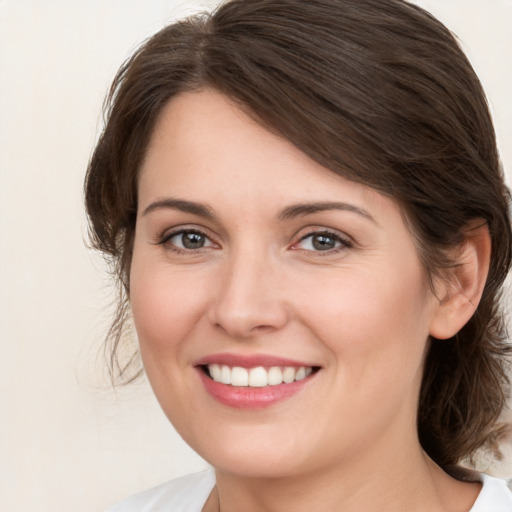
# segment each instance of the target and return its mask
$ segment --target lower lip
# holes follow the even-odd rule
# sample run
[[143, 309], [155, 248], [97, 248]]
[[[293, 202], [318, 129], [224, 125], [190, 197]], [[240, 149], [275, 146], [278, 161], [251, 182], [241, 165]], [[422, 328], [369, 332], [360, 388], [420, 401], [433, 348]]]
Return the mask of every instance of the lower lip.
[[215, 381], [206, 375], [202, 369], [198, 368], [201, 379], [208, 393], [215, 399], [222, 404], [230, 407], [242, 409], [259, 409], [267, 407], [292, 397], [302, 390], [315, 374], [313, 374], [301, 380], [286, 384], [261, 387], [239, 387], [220, 383]]

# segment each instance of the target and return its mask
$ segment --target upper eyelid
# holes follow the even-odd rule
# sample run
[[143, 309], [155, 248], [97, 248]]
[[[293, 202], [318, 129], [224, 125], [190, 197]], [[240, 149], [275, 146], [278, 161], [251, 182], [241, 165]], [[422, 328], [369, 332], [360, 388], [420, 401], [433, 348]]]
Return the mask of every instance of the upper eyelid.
[[172, 227], [168, 227], [161, 231], [159, 238], [168, 238], [181, 233], [186, 232], [194, 232], [202, 234], [210, 239], [212, 237], [211, 230], [203, 226], [199, 226], [192, 224], [184, 224], [182, 225], [177, 225]]
[[[340, 241], [351, 244], [355, 244], [354, 238], [343, 231], [330, 227], [318, 225], [319, 226], [305, 226], [295, 232], [292, 236], [292, 240], [291, 245], [294, 245], [308, 237], [324, 233], [340, 239]], [[158, 235], [156, 243], [163, 244], [173, 237], [185, 232], [193, 232], [198, 233], [206, 237], [213, 243], [219, 245], [219, 237], [212, 233], [210, 229], [200, 225], [194, 224], [184, 224], [166, 228]]]
[[218, 242], [209, 234], [207, 229], [184, 225], [166, 229], [158, 236], [156, 241], [156, 245], [165, 245], [174, 237], [187, 232], [196, 233], [200, 234], [204, 236], [214, 245], [218, 245]]
[[[320, 257], [325, 257], [338, 255], [340, 252], [352, 249], [357, 248], [355, 240], [347, 234], [331, 228], [323, 227], [310, 228], [310, 230], [299, 236], [295, 236], [294, 241], [288, 248], [294, 252], [297, 251]], [[337, 245], [329, 249], [321, 251], [308, 248], [299, 247], [299, 245], [309, 238], [315, 236], [321, 235], [323, 234], [330, 236], [336, 239]]]
[[298, 239], [299, 240], [291, 245], [294, 246], [310, 238], [315, 236], [326, 235], [336, 240], [341, 246], [346, 247], [352, 247], [354, 244], [352, 240], [348, 237], [342, 236], [332, 232], [328, 231], [316, 231], [305, 235]]
[[325, 234], [333, 235], [332, 236], [344, 239], [348, 239], [351, 238], [347, 235], [339, 232], [338, 231], [326, 228], [322, 228], [324, 229], [316, 229], [309, 231], [303, 235], [300, 236], [300, 240], [314, 235]]
[[[354, 238], [345, 232], [332, 228], [320, 226], [312, 226], [303, 228], [297, 231], [294, 237], [299, 241], [310, 236], [325, 233], [331, 235], [340, 239], [347, 242], [355, 243]], [[303, 234], [300, 233], [303, 232]]]

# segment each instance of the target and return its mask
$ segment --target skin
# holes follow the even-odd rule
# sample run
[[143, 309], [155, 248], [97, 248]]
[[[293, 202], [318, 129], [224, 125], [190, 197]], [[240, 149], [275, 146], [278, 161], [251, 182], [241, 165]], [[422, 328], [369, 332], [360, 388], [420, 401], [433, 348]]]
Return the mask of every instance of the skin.
[[[131, 304], [145, 370], [163, 410], [184, 440], [216, 468], [217, 487], [205, 506], [204, 511], [338, 511], [469, 511], [478, 493], [480, 485], [457, 482], [444, 473], [422, 451], [416, 434], [416, 413], [425, 347], [429, 334], [447, 338], [470, 315], [466, 300], [457, 299], [464, 307], [455, 308], [452, 300], [459, 295], [440, 283], [434, 297], [398, 205], [376, 191], [329, 172], [289, 143], [261, 127], [222, 95], [209, 89], [177, 96], [165, 108], [154, 131], [142, 169], [139, 186], [139, 207], [131, 273]], [[321, 368], [298, 394], [264, 409], [243, 410], [220, 404], [207, 393], [195, 364], [200, 358], [223, 352], [245, 355], [264, 354], [296, 359]], [[344, 207], [285, 217], [282, 212], [291, 206], [313, 202], [342, 202]], [[170, 199], [192, 202], [208, 209], [209, 216], [161, 203]], [[192, 249], [183, 248], [183, 228], [199, 233], [204, 246]], [[322, 233], [333, 246], [321, 251], [313, 243]], [[471, 248], [469, 256], [480, 254]]]

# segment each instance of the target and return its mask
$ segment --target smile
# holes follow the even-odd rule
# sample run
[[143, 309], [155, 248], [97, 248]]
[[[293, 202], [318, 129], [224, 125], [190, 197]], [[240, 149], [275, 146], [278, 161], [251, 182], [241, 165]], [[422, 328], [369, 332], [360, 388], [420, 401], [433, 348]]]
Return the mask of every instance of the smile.
[[206, 368], [209, 375], [215, 382], [236, 387], [250, 387], [259, 388], [269, 386], [275, 386], [283, 384], [289, 384], [306, 378], [313, 372], [313, 368], [303, 366], [297, 367], [287, 366], [283, 367], [279, 366], [273, 366], [268, 368], [261, 366], [250, 368], [245, 368], [238, 366], [231, 367], [227, 365], [213, 364], [208, 364]]
[[247, 410], [265, 408], [302, 393], [303, 388], [313, 386], [322, 367], [291, 359], [270, 355], [259, 354], [255, 355], [245, 355], [226, 353], [220, 353], [207, 356], [195, 362], [194, 366], [205, 390], [215, 401], [232, 408]]

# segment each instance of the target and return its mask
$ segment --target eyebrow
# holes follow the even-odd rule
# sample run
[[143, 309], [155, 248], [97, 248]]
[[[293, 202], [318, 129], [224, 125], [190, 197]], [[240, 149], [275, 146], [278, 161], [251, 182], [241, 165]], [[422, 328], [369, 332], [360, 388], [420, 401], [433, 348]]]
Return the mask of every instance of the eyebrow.
[[302, 203], [289, 206], [282, 210], [279, 215], [279, 219], [284, 220], [330, 210], [337, 210], [346, 211], [357, 214], [375, 223], [376, 223], [375, 219], [365, 210], [349, 203], [339, 202], [313, 202], [311, 203]]
[[[349, 203], [339, 202], [312, 202], [310, 203], [302, 203], [291, 205], [283, 209], [278, 215], [279, 220], [287, 220], [298, 217], [305, 216], [324, 211], [335, 210], [346, 211], [357, 214], [373, 222], [376, 222], [369, 212], [359, 207]], [[147, 206], [142, 214], [144, 216], [154, 211], [161, 209], [174, 209], [212, 220], [217, 220], [217, 216], [209, 206], [197, 202], [180, 199], [170, 198], [166, 198], [153, 202]]]
[[158, 200], [146, 207], [142, 214], [144, 216], [154, 211], [161, 209], [171, 209], [178, 210], [189, 213], [212, 220], [216, 220], [216, 216], [211, 208], [205, 205], [196, 202], [179, 199], [167, 198], [166, 199]]

